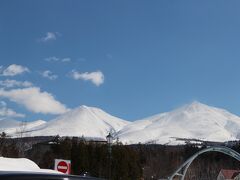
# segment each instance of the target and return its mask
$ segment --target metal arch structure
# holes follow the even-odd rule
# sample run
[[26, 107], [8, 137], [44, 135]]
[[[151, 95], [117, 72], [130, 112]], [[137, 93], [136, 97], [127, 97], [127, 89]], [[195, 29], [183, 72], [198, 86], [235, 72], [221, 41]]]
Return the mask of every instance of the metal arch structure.
[[227, 147], [221, 146], [218, 146], [214, 147], [209, 147], [202, 150], [196, 153], [189, 158], [167, 179], [169, 180], [173, 180], [173, 178], [177, 176], [181, 177], [181, 180], [184, 180], [186, 173], [189, 167], [194, 160], [200, 155], [207, 152], [219, 152], [230, 156], [239, 161], [240, 161], [240, 154], [237, 152]]

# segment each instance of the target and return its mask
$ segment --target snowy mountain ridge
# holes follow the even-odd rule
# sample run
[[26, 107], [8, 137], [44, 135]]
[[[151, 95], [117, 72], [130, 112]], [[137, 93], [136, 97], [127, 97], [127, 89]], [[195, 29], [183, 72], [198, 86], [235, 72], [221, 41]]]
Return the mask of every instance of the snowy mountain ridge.
[[[237, 116], [223, 109], [213, 107], [197, 102], [193, 102], [193, 103], [185, 105], [172, 111], [159, 114], [132, 122], [127, 121], [113, 116], [98, 108], [93, 107], [81, 106], [70, 111], [47, 122], [43, 121], [38, 121], [27, 123], [24, 129], [27, 132], [25, 136], [52, 136], [56, 135], [65, 136], [75, 136], [105, 139], [106, 135], [111, 131], [117, 139], [117, 137], [125, 144], [145, 143], [154, 142], [160, 144], [176, 144], [180, 143], [175, 138], [190, 139], [197, 139], [209, 141], [218, 141], [220, 142], [232, 140], [236, 140], [240, 138], [240, 117]], [[20, 126], [20, 122], [13, 120], [9, 120], [9, 122], [6, 120], [0, 120], [0, 131], [5, 132], [11, 135], [16, 131], [16, 126]]]
[[120, 141], [131, 144], [134, 143], [146, 143], [150, 141], [154, 141], [161, 144], [176, 144], [179, 142], [174, 142], [175, 138], [180, 138], [199, 139], [209, 141], [218, 141], [220, 142], [239, 139], [240, 135], [240, 117], [234, 115], [223, 109], [208, 106], [204, 104], [197, 102], [192, 103], [184, 106], [170, 112], [160, 114], [140, 120], [136, 121], [131, 124], [124, 127], [119, 133]]
[[31, 136], [39, 136], [43, 135], [48, 136], [54, 135], [67, 136], [81, 136], [93, 138], [100, 138], [105, 139], [106, 135], [110, 132], [115, 133], [121, 129], [126, 125], [130, 123], [130, 122], [114, 117], [100, 109], [93, 107], [81, 106], [74, 109], [38, 127], [34, 127], [31, 131]]

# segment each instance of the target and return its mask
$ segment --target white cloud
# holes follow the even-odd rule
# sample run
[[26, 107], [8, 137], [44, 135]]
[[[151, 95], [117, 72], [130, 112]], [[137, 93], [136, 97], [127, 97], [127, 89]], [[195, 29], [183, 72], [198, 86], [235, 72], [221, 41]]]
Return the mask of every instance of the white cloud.
[[64, 58], [60, 61], [65, 62], [70, 62], [72, 60], [69, 58]]
[[68, 110], [65, 105], [56, 100], [53, 95], [47, 92], [41, 92], [40, 88], [36, 87], [29, 87], [31, 88], [15, 89], [14, 89], [7, 91], [3, 89], [0, 89], [0, 97], [6, 98], [15, 103], [22, 105], [30, 111], [37, 113], [50, 114], [61, 114], [67, 111], [69, 111]]
[[7, 117], [18, 118], [22, 118], [26, 116], [23, 114], [17, 113], [13, 110], [7, 107], [7, 105], [4, 101], [0, 101], [0, 117]]
[[48, 32], [45, 34], [46, 35], [41, 38], [40, 39], [41, 42], [45, 42], [52, 41], [57, 39], [57, 36], [58, 38], [61, 34], [57, 32]]
[[54, 80], [58, 78], [58, 76], [54, 74], [49, 70], [45, 70], [47, 71], [44, 71], [40, 73], [42, 76], [51, 80]]
[[104, 76], [102, 72], [101, 71], [91, 72], [87, 72], [81, 73], [74, 70], [73, 70], [70, 75], [73, 79], [78, 80], [90, 81], [97, 86], [99, 86], [104, 83]]
[[67, 57], [63, 58], [59, 58], [54, 56], [46, 58], [45, 57], [45, 61], [52, 62], [61, 62], [66, 63], [67, 62], [71, 62], [71, 58]]
[[45, 61], [51, 62], [55, 62], [59, 61], [59, 58], [58, 58], [54, 56], [46, 58], [45, 57]]
[[34, 85], [30, 82], [28, 81], [20, 81], [5, 79], [7, 80], [0, 81], [0, 86], [7, 88], [18, 87], [30, 87]]
[[30, 72], [30, 70], [26, 67], [19, 65], [14, 64], [10, 65], [6, 68], [5, 69], [3, 68], [0, 69], [1, 71], [1, 75], [4, 76], [14, 76], [25, 73], [26, 72]]

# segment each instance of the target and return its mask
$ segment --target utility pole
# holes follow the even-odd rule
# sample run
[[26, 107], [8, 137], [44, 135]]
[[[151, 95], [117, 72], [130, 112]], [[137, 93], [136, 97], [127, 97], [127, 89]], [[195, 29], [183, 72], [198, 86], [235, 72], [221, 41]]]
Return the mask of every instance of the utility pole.
[[111, 157], [112, 159], [111, 155], [112, 151], [112, 146], [113, 138], [110, 132], [106, 137], [107, 141], [109, 156], [109, 180], [111, 180]]

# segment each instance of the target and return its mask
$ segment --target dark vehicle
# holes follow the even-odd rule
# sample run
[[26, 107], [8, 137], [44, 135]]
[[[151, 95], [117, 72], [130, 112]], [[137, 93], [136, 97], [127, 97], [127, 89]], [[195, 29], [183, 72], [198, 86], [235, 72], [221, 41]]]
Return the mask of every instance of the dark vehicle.
[[6, 171], [2, 171], [4, 172], [0, 172], [0, 179], [3, 180], [103, 180], [105, 179], [91, 177], [81, 176], [68, 175], [62, 174], [58, 174], [44, 173], [26, 172], [18, 172]]

